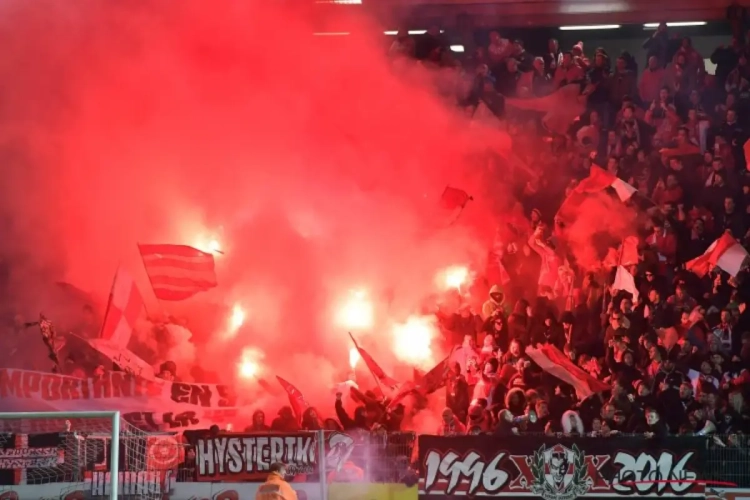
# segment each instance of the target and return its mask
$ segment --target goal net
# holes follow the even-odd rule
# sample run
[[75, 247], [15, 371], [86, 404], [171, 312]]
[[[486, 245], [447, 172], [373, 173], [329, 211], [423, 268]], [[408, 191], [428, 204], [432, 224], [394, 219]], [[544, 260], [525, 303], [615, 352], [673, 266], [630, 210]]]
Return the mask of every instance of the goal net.
[[172, 434], [147, 433], [122, 420], [119, 412], [50, 412], [46, 413], [0, 413], [0, 497], [7, 500], [32, 498], [37, 499], [73, 500], [112, 498], [154, 500], [163, 498], [169, 491], [171, 482], [180, 459], [181, 446]]

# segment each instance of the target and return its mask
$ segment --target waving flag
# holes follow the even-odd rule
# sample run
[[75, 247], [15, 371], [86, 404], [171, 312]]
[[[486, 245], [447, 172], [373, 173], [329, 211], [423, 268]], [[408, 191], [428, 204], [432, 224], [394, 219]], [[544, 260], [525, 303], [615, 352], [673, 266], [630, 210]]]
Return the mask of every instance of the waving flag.
[[460, 189], [447, 186], [441, 196], [441, 205], [448, 210], [453, 210], [457, 208], [462, 208], [473, 198], [465, 191]]
[[141, 295], [132, 277], [125, 271], [119, 268], [113, 283], [102, 328], [99, 337], [114, 347], [125, 348], [129, 342], [132, 332], [139, 317], [144, 308], [144, 303]]
[[621, 254], [620, 257], [620, 265], [624, 266], [637, 265], [639, 262], [639, 254], [638, 249], [639, 241], [637, 236], [629, 236], [624, 239], [620, 249]]
[[289, 399], [290, 405], [295, 416], [300, 423], [304, 412], [309, 406], [309, 405], [300, 391], [294, 386], [283, 378], [276, 376], [278, 381], [287, 394]]
[[686, 268], [702, 278], [704, 276], [714, 268], [718, 267], [734, 277], [736, 277], [748, 256], [748, 253], [741, 244], [726, 232], [708, 248], [704, 254], [686, 263]]
[[625, 202], [632, 197], [637, 190], [631, 185], [607, 171], [593, 164], [590, 169], [589, 177], [583, 180], [576, 186], [575, 191], [581, 193], [594, 193], [602, 191], [608, 187], [610, 187], [614, 189], [621, 201]]
[[601, 192], [610, 187], [615, 190], [620, 200], [624, 202], [632, 198], [637, 191], [633, 186], [596, 165], [591, 165], [589, 176], [581, 181], [565, 199], [558, 210], [555, 218], [567, 223], [575, 218], [590, 195]]
[[160, 300], [175, 301], [187, 299], [200, 292], [205, 291], [217, 286], [214, 257], [210, 254], [185, 245], [161, 244], [163, 245], [138, 245], [148, 275], [156, 297]]
[[505, 103], [507, 107], [543, 113], [542, 123], [548, 131], [563, 135], [567, 134], [568, 129], [573, 121], [586, 111], [586, 96], [581, 93], [580, 84], [569, 84], [546, 96], [533, 98], [506, 98]]
[[635, 285], [634, 277], [622, 266], [618, 266], [617, 269], [615, 278], [612, 287], [613, 290], [623, 290], [631, 293], [633, 302], [638, 302], [639, 296], [639, 292]]
[[387, 387], [392, 389], [398, 386], [398, 382], [394, 379], [387, 375], [384, 371], [376, 362], [367, 351], [360, 347], [351, 333], [348, 333], [360, 356], [365, 363], [369, 370], [379, 383]]
[[595, 393], [604, 392], [612, 387], [595, 378], [585, 371], [574, 364], [561, 352], [555, 347], [551, 345], [545, 345], [537, 349], [530, 346], [526, 348], [526, 353], [540, 368], [564, 382], [570, 384], [576, 391], [579, 398], [584, 399]]

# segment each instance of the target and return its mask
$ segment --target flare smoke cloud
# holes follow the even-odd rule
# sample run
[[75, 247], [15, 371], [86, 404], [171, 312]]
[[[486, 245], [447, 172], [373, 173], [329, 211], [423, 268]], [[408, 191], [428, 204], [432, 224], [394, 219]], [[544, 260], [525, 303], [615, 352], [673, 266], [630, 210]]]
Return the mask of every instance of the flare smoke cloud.
[[[347, 369], [348, 336], [334, 324], [336, 303], [352, 288], [363, 287], [375, 298], [377, 319], [375, 331], [361, 333], [362, 340], [382, 355], [384, 366], [395, 363], [386, 319], [403, 321], [433, 289], [434, 275], [441, 267], [482, 260], [494, 228], [485, 214], [483, 166], [468, 160], [477, 140], [468, 137], [466, 120], [438, 101], [415, 69], [407, 78], [385, 58], [381, 29], [362, 19], [350, 19], [352, 37], [313, 37], [314, 29], [302, 13], [272, 5], [278, 2], [129, 1], [121, 2], [4, 1], [0, 9], [0, 35], [4, 47], [0, 65], [2, 183], [0, 205], [3, 227], [0, 256], [10, 272], [4, 292], [10, 313], [37, 314], [40, 309], [58, 307], [44, 290], [56, 281], [66, 281], [105, 302], [117, 266], [127, 267], [138, 280], [152, 314], [163, 311], [187, 318], [203, 368], [233, 371], [242, 346], [262, 349], [266, 370], [295, 382], [307, 396]], [[183, 303], [161, 305], [154, 300], [137, 254], [136, 243], [193, 243], [204, 237], [218, 237], [226, 253], [217, 259], [219, 288]], [[458, 223], [439, 230], [438, 198], [448, 183], [475, 194], [475, 200]], [[240, 302], [247, 311], [246, 321], [234, 339], [221, 336], [227, 309]], [[509, 148], [507, 137], [492, 134], [493, 148]]]

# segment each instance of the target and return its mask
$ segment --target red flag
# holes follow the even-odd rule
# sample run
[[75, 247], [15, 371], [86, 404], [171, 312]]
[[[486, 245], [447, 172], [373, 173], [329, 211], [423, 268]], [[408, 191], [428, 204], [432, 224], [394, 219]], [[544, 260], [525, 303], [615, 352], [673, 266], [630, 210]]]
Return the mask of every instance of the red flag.
[[359, 355], [365, 363], [369, 370], [379, 383], [391, 388], [395, 387], [399, 384], [396, 380], [387, 375], [381, 367], [374, 360], [367, 351], [360, 347], [351, 333], [348, 333], [358, 351]]
[[116, 346], [124, 348], [128, 343], [136, 322], [144, 307], [144, 302], [132, 277], [120, 268], [114, 280], [109, 299], [102, 328], [99, 337]]
[[174, 301], [187, 299], [200, 292], [205, 291], [217, 286], [214, 258], [212, 254], [200, 251], [189, 246], [181, 245], [161, 244], [163, 245], [138, 245], [148, 275], [156, 296], [160, 300]]
[[584, 399], [595, 393], [604, 392], [612, 387], [595, 378], [574, 364], [561, 352], [555, 347], [551, 345], [545, 345], [538, 349], [531, 347], [527, 347], [526, 354], [541, 368], [562, 381], [567, 383], [574, 387], [579, 398]]
[[702, 278], [716, 266], [733, 276], [737, 275], [748, 255], [747, 251], [728, 233], [726, 232], [708, 248], [704, 254], [690, 261], [686, 264], [686, 268]]
[[450, 355], [437, 364], [428, 372], [422, 376], [415, 372], [415, 380], [404, 382], [399, 389], [390, 402], [389, 407], [393, 408], [408, 394], [413, 391], [416, 391], [424, 397], [435, 392], [444, 386], [450, 367]]
[[589, 172], [589, 176], [578, 183], [574, 190], [580, 193], [594, 193], [599, 192], [611, 186], [616, 181], [616, 176], [601, 168], [595, 165], [592, 165]]
[[298, 421], [301, 422], [302, 418], [304, 412], [309, 406], [301, 392], [294, 386], [287, 381], [277, 375], [276, 377], [282, 387], [287, 393], [291, 407]]
[[419, 391], [425, 395], [428, 395], [436, 391], [445, 385], [445, 380], [450, 368], [449, 357], [447, 357], [438, 363], [417, 382]]
[[569, 84], [546, 96], [534, 98], [512, 98], [506, 97], [505, 102], [506, 106], [545, 113], [542, 122], [546, 129], [561, 135], [566, 135], [571, 123], [586, 111], [586, 102], [585, 97], [581, 96], [581, 90], [579, 84]]
[[638, 247], [639, 241], [637, 236], [628, 236], [623, 241], [621, 248], [621, 254], [619, 260], [619, 265], [626, 266], [634, 265], [638, 264], [639, 260]]
[[472, 199], [468, 193], [460, 189], [454, 188], [447, 186], [441, 196], [441, 205], [448, 210], [453, 210], [457, 208], [463, 208], [466, 204], [466, 203]]
[[686, 143], [675, 148], [663, 148], [658, 151], [663, 156], [672, 157], [676, 157], [692, 155], [701, 155], [700, 147], [690, 143]]

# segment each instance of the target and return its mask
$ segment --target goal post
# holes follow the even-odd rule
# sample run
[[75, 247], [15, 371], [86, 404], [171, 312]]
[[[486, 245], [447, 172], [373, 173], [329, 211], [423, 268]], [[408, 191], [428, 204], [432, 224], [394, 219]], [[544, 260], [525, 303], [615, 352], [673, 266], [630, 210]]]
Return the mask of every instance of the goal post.
[[[117, 499], [119, 486], [120, 422], [121, 415], [119, 411], [80, 411], [78, 412], [0, 412], [0, 431], [6, 431], [4, 424], [10, 420], [20, 421], [20, 425], [15, 431], [24, 431], [24, 421], [40, 420], [53, 421], [63, 420], [64, 425], [69, 423], [70, 419], [107, 419], [111, 423], [109, 480], [110, 499]], [[39, 426], [29, 425], [27, 430], [40, 429]], [[71, 431], [71, 425], [56, 432]], [[54, 431], [54, 427], [60, 427], [53, 424], [49, 430]]]
[[149, 500], [161, 499], [167, 493], [179, 462], [184, 460], [184, 450], [173, 432], [146, 432], [123, 419], [120, 411], [70, 411], [66, 412], [0, 412], [0, 495], [16, 492], [7, 498], [40, 498], [61, 500], [81, 498], [134, 498]]

